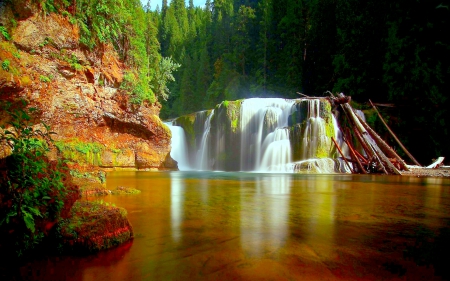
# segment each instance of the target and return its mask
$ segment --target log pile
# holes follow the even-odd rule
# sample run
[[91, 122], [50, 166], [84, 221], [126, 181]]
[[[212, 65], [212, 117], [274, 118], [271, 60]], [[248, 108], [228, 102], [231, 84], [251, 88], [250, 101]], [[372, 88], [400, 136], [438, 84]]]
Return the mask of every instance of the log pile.
[[[360, 173], [364, 174], [371, 173], [381, 173], [391, 175], [402, 175], [402, 172], [410, 171], [410, 167], [405, 162], [366, 122], [361, 118], [349, 104], [351, 98], [343, 95], [342, 93], [335, 97], [331, 92], [329, 99], [331, 104], [335, 107], [340, 107], [348, 121], [348, 127], [344, 130], [341, 128], [344, 143], [349, 147], [350, 160], [345, 156], [338, 144], [332, 137], [333, 142], [347, 166], [352, 173]], [[407, 150], [384, 121], [373, 103], [369, 101], [375, 110], [383, 123], [411, 160], [419, 167], [422, 167]], [[355, 147], [358, 143], [365, 153], [360, 153]]]

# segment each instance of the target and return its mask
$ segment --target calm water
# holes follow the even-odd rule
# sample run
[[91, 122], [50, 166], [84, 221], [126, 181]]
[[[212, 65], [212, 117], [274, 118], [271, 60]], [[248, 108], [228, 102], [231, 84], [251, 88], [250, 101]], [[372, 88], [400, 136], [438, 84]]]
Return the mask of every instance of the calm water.
[[112, 202], [127, 209], [135, 234], [135, 240], [118, 248], [87, 257], [70, 257], [48, 258], [30, 263], [20, 269], [21, 278], [29, 280], [270, 280], [411, 280], [449, 279], [448, 254], [450, 250], [450, 181], [446, 179], [384, 176], [338, 175], [304, 175], [204, 172], [115, 172], [108, 175], [107, 184], [110, 189], [119, 186], [135, 187], [143, 192], [139, 195], [102, 197], [104, 201]]

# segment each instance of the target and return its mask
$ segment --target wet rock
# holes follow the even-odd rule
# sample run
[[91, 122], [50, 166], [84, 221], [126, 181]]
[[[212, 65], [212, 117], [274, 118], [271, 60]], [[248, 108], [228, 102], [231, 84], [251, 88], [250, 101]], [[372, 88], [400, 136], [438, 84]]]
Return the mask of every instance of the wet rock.
[[61, 242], [62, 246], [66, 251], [75, 252], [88, 253], [106, 249], [116, 246], [133, 238], [133, 232], [132, 227], [126, 216], [127, 214], [125, 209], [112, 206], [101, 201], [94, 202], [84, 201], [77, 201], [74, 205], [71, 211], [71, 217], [59, 223], [58, 227], [58, 231], [61, 237]]
[[133, 195], [140, 194], [141, 192], [140, 190], [133, 188], [121, 186], [118, 186], [110, 192], [112, 193], [110, 194], [115, 195]]

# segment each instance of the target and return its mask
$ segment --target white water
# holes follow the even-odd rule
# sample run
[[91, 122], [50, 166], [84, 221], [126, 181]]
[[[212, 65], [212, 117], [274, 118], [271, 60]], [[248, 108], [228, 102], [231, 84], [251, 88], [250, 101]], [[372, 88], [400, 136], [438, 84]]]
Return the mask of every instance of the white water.
[[214, 109], [212, 112], [207, 118], [204, 124], [204, 131], [201, 142], [199, 150], [197, 152], [197, 157], [195, 163], [195, 168], [198, 170], [210, 170], [210, 166], [209, 162], [212, 160], [209, 156], [209, 140], [208, 138], [210, 134], [211, 124], [211, 119], [214, 114]]
[[[321, 101], [317, 99], [288, 100], [276, 98], [263, 99], [255, 98], [242, 101], [240, 112], [240, 122], [237, 129], [239, 133], [237, 143], [233, 143], [232, 148], [240, 144], [240, 149], [230, 152], [230, 145], [226, 142], [231, 140], [222, 127], [217, 125], [217, 118], [213, 129], [211, 122], [215, 114], [220, 114], [221, 111], [213, 111], [208, 115], [203, 112], [198, 113], [194, 126], [197, 130], [195, 134], [196, 140], [195, 150], [190, 152], [180, 152], [187, 149], [185, 137], [181, 127], [172, 126], [173, 138], [179, 136], [184, 139], [180, 141], [172, 140], [173, 149], [171, 155], [179, 164], [179, 170], [215, 170], [234, 169], [242, 171], [273, 172], [302, 172], [332, 173], [336, 171], [348, 171], [347, 167], [335, 159], [327, 158], [332, 148], [331, 138], [326, 136], [326, 121], [320, 117]], [[291, 141], [290, 133], [293, 127], [289, 127], [289, 117], [293, 122], [299, 118], [307, 121], [298, 125], [302, 134], [296, 141], [300, 142], [298, 146], [300, 150], [295, 161]], [[346, 148], [342, 140], [342, 134], [339, 130], [337, 122], [333, 115], [334, 136], [340, 146]], [[231, 155], [233, 160], [231, 169], [229, 160]], [[307, 112], [295, 112], [298, 110], [307, 110]], [[179, 143], [182, 147], [176, 148]]]
[[288, 163], [292, 162], [290, 141], [289, 138], [289, 129], [285, 128], [278, 128], [273, 132], [268, 134], [264, 141], [263, 146], [263, 156], [260, 165], [254, 170], [261, 171], [284, 172], [288, 172], [287, 165]]
[[[288, 100], [275, 98], [263, 99], [255, 98], [243, 101], [241, 108], [241, 148], [246, 148], [241, 150], [241, 160], [240, 167], [241, 171], [252, 171], [262, 169], [262, 170], [271, 169], [267, 166], [280, 166], [287, 163], [286, 161], [290, 162], [290, 155], [283, 154], [286, 148], [290, 148], [289, 136], [282, 140], [277, 140], [278, 144], [282, 148], [274, 148], [274, 144], [270, 147], [271, 151], [276, 151], [277, 155], [266, 156], [265, 163], [261, 162], [263, 155], [262, 145], [270, 133], [277, 129], [288, 126], [288, 118], [292, 111], [294, 100]], [[276, 163], [277, 159], [281, 162]]]
[[188, 153], [187, 144], [186, 140], [185, 133], [182, 127], [172, 125], [172, 122], [166, 122], [165, 124], [168, 126], [172, 134], [171, 143], [171, 149], [170, 156], [178, 162], [178, 166], [179, 170], [188, 170], [190, 169], [188, 161]]

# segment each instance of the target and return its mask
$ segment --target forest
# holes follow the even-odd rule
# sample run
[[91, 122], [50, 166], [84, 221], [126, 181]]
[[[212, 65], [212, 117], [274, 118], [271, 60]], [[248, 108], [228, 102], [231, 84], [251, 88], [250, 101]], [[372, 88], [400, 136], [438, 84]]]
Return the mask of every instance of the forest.
[[382, 109], [389, 123], [418, 158], [425, 163], [430, 162], [430, 158], [449, 154], [450, 150], [446, 145], [449, 135], [449, 92], [450, 58], [447, 54], [450, 50], [450, 18], [449, 1], [404, 1], [311, 0], [307, 1], [289, 0], [223, 0], [207, 1], [204, 8], [194, 7], [191, 0], [187, 7], [182, 0], [174, 0], [153, 12], [148, 10], [157, 29], [162, 55], [171, 58], [182, 66], [174, 73], [175, 81], [168, 85], [171, 93], [168, 101], [162, 101], [163, 107], [162, 116], [166, 118], [209, 108], [222, 101], [253, 97], [278, 97], [295, 98], [299, 92], [309, 96], [324, 96], [327, 91], [344, 93], [367, 109], [369, 99], [377, 103], [391, 105]]
[[[86, 48], [95, 51], [96, 47], [111, 43], [129, 68], [121, 87], [129, 91], [135, 103], [162, 103], [161, 118], [166, 119], [213, 107], [222, 101], [253, 97], [274, 97], [297, 98], [299, 93], [310, 96], [325, 96], [327, 91], [335, 93], [342, 92], [358, 103], [362, 109], [369, 108], [368, 99], [388, 107], [380, 107], [389, 124], [420, 161], [427, 163], [434, 157], [450, 155], [450, 148], [446, 145], [449, 137], [449, 109], [450, 43], [450, 4], [448, 0], [381, 1], [333, 0], [207, 0], [204, 7], [195, 7], [192, 0], [186, 4], [184, 0], [163, 0], [162, 7], [153, 8], [150, 0], [143, 6], [139, 0], [30, 0], [39, 5], [43, 13], [60, 13], [80, 28], [80, 43]], [[377, 129], [384, 130], [373, 115], [367, 116]], [[2, 26], [1, 32], [6, 39], [9, 30]]]

